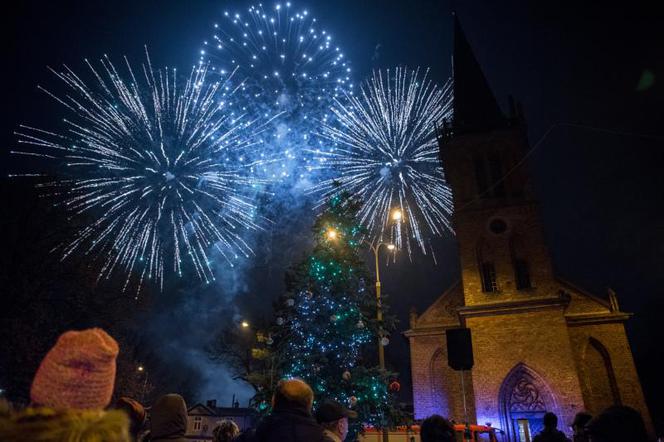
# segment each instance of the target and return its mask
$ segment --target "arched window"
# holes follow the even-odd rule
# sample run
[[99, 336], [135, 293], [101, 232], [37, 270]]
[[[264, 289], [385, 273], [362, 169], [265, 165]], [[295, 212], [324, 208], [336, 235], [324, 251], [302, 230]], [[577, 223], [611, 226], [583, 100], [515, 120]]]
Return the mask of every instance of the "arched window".
[[524, 363], [518, 363], [507, 375], [500, 388], [499, 395], [499, 401], [502, 428], [506, 431], [507, 440], [511, 442], [529, 441], [543, 429], [543, 417], [546, 412], [551, 411], [561, 416], [557, 401], [548, 385], [542, 377]]
[[429, 368], [430, 372], [431, 404], [430, 414], [439, 414], [443, 416], [450, 416], [452, 411], [449, 406], [449, 393], [445, 383], [449, 382], [448, 375], [449, 369], [447, 365], [447, 349], [439, 348], [434, 354], [431, 359]]
[[487, 153], [483, 152], [479, 154], [474, 155], [473, 160], [476, 182], [477, 193], [480, 198], [504, 198], [506, 195], [506, 191], [503, 173], [503, 167], [500, 153], [496, 151]]
[[590, 409], [596, 413], [601, 411], [609, 406], [622, 404], [610, 356], [607, 349], [601, 342], [594, 338], [590, 337], [586, 349], [584, 361], [584, 374], [586, 386], [587, 401]]
[[481, 238], [477, 246], [477, 257], [478, 267], [482, 284], [482, 292], [497, 292], [498, 288], [496, 276], [495, 264], [493, 250], [484, 238]]
[[[418, 417], [427, 417], [434, 413], [459, 421], [463, 420], [465, 415], [463, 397], [461, 389], [461, 372], [453, 370], [448, 364], [448, 355], [447, 346], [443, 345], [434, 352], [429, 361], [428, 374], [428, 379], [414, 380], [415, 385], [426, 387], [425, 394], [416, 396]], [[465, 380], [465, 387], [467, 411], [470, 416], [475, 413], [474, 398], [471, 374], [466, 371]], [[424, 381], [427, 384], [419, 384]]]
[[510, 250], [514, 273], [516, 289], [521, 290], [533, 288], [532, 287], [529, 264], [527, 257], [525, 242], [522, 236], [518, 234], [514, 234], [510, 239]]

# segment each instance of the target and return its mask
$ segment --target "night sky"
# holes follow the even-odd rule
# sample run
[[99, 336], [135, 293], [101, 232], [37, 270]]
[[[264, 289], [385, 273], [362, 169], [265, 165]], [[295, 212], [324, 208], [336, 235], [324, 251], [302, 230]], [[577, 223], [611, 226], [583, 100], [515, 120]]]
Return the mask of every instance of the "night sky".
[[[661, 218], [664, 199], [663, 159], [664, 60], [663, 15], [652, 6], [638, 1], [611, 6], [606, 2], [529, 2], [474, 0], [451, 4], [447, 1], [315, 1], [294, 3], [308, 8], [352, 60], [356, 80], [364, 79], [373, 69], [400, 65], [430, 67], [434, 79], [442, 84], [451, 72], [452, 24], [450, 12], [455, 6], [470, 43], [500, 104], [506, 105], [508, 93], [524, 104], [531, 145], [539, 142], [529, 161], [542, 207], [550, 249], [559, 275], [603, 297], [608, 286], [616, 291], [623, 310], [635, 313], [627, 328], [653, 416], [664, 415], [662, 381], [654, 362], [664, 360], [662, 347], [655, 337], [662, 335], [660, 315], [664, 312], [664, 223]], [[65, 63], [80, 70], [84, 56], [94, 59], [106, 54], [119, 60], [123, 54], [140, 64], [144, 45], [148, 45], [154, 66], [191, 67], [198, 58], [198, 52], [223, 10], [248, 6], [250, 2], [196, 1], [16, 1], [14, 13], [6, 14], [9, 52], [3, 64], [2, 176], [15, 166], [6, 153], [15, 146], [13, 132], [20, 122], [46, 127], [61, 116], [45, 96], [36, 90], [36, 84], [58, 84], [45, 67]], [[412, 304], [421, 312], [459, 276], [454, 238], [443, 238], [437, 246], [437, 266], [429, 259], [401, 260], [383, 271], [383, 289], [392, 296], [392, 307], [401, 320], [400, 329], [407, 329], [408, 312]], [[306, 247], [306, 242], [270, 260], [262, 256], [246, 267], [246, 276], [234, 278], [234, 295], [199, 294], [194, 287], [180, 290], [197, 305], [208, 305], [224, 295], [224, 305], [254, 319], [268, 314], [272, 298], [280, 293], [283, 268]], [[404, 400], [409, 400], [410, 388], [406, 340], [395, 336], [387, 350], [388, 361], [402, 373]], [[191, 312], [191, 317], [180, 317], [182, 327], [192, 326], [200, 311], [171, 295], [172, 305], [160, 308]], [[289, 240], [294, 232], [278, 226], [270, 235], [273, 244]]]

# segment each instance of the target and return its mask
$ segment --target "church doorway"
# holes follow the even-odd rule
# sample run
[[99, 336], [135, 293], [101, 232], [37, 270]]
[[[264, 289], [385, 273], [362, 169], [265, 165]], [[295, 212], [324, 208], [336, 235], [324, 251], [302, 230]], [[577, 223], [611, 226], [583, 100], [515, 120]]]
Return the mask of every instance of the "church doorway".
[[501, 423], [509, 442], [531, 442], [536, 435], [543, 430], [543, 415], [548, 411], [556, 411], [556, 404], [550, 389], [539, 375], [524, 364], [517, 364], [506, 377], [501, 386], [499, 402], [501, 411]]

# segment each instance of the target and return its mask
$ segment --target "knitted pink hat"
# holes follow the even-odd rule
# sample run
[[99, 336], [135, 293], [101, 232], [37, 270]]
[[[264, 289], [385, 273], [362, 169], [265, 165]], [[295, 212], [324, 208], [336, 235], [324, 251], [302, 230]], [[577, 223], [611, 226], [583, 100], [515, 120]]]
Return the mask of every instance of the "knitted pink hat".
[[34, 404], [55, 408], [92, 409], [103, 409], [109, 404], [113, 392], [116, 370], [116, 360], [119, 350], [117, 342], [102, 329], [95, 328], [81, 331], [68, 331], [61, 335], [53, 348], [47, 353], [36, 373], [31, 388], [31, 399]]

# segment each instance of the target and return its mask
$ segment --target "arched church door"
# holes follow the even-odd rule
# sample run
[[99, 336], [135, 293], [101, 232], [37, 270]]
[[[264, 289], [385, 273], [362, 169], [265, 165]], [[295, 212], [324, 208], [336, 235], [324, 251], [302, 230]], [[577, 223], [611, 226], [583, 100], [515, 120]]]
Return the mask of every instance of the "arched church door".
[[508, 441], [513, 442], [531, 442], [536, 435], [543, 429], [543, 416], [548, 411], [556, 411], [556, 404], [551, 391], [542, 378], [524, 364], [520, 364], [511, 370], [503, 382], [500, 392], [501, 423], [506, 432]]

